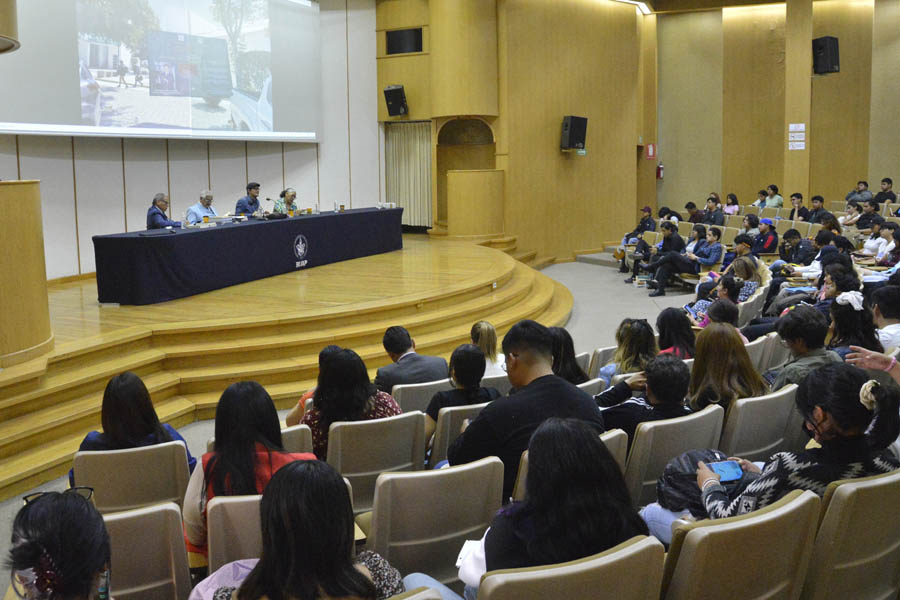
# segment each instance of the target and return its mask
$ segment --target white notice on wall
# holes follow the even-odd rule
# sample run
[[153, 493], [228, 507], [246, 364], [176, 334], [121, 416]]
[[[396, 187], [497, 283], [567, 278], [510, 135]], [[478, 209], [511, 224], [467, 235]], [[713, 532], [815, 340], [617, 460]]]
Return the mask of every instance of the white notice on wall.
[[789, 131], [792, 132], [800, 132], [805, 131], [805, 123], [790, 123], [789, 126]]
[[805, 142], [803, 141], [798, 141], [794, 142], [789, 142], [789, 150], [805, 150]]
[[789, 133], [789, 140], [792, 141], [805, 141], [805, 132], [801, 132], [797, 133]]

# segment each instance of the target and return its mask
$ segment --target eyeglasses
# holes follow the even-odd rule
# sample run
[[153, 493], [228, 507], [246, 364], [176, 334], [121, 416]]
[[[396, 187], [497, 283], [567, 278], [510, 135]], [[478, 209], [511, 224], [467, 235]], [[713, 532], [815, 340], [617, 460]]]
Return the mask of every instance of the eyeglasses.
[[501, 367], [504, 372], [508, 372], [508, 366], [506, 360], [510, 357], [518, 359], [518, 355], [513, 353], [508, 353], [504, 358], [504, 362], [501, 366]]
[[76, 486], [65, 490], [62, 492], [36, 492], [23, 497], [24, 506], [29, 504], [41, 496], [52, 493], [74, 493], [79, 495], [86, 500], [91, 500], [94, 489], [92, 487], [82, 486]]

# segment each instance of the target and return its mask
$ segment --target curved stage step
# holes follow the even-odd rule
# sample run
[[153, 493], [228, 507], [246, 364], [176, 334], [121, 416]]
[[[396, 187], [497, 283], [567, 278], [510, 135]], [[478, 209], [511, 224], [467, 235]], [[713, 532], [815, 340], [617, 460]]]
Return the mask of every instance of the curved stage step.
[[[178, 427], [198, 419], [212, 419], [221, 390], [237, 380], [254, 379], [265, 386], [280, 409], [292, 407], [301, 394], [315, 385], [318, 351], [328, 343], [354, 348], [366, 362], [371, 375], [389, 361], [380, 343], [384, 329], [400, 323], [410, 330], [420, 352], [448, 357], [455, 347], [468, 341], [471, 324], [482, 319], [492, 322], [501, 335], [520, 319], [531, 318], [548, 325], [565, 325], [572, 310], [572, 296], [566, 288], [501, 251], [474, 244], [407, 236], [401, 251], [275, 277], [150, 307], [100, 307], [92, 281], [53, 286], [50, 293], [51, 317], [59, 345], [49, 356], [0, 372], [0, 500], [66, 473], [80, 441], [88, 431], [99, 428], [102, 391], [111, 376], [129, 369], [144, 378], [161, 420]], [[200, 313], [216, 316], [205, 320], [186, 318]], [[80, 333], [93, 331], [104, 333], [79, 339]]]

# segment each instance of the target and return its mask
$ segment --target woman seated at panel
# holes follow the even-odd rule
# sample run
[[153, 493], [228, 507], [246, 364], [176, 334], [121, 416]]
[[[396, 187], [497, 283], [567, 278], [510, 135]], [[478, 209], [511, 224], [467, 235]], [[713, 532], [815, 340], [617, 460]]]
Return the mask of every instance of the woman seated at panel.
[[354, 521], [349, 492], [341, 475], [326, 463], [318, 461], [298, 461], [287, 465], [275, 473], [262, 495], [260, 506], [262, 549], [260, 559], [243, 559], [226, 564], [197, 585], [191, 593], [190, 600], [257, 600], [272, 599], [315, 600], [320, 598], [381, 600], [403, 592], [404, 588], [399, 572], [373, 551], [363, 551], [354, 556]]
[[192, 474], [185, 496], [183, 511], [185, 534], [190, 550], [206, 554], [206, 505], [214, 496], [253, 495], [262, 493], [274, 473], [288, 463], [298, 460], [315, 460], [315, 455], [308, 453], [287, 453], [283, 448], [279, 419], [272, 399], [261, 385], [253, 381], [242, 381], [230, 385], [223, 393], [216, 408], [214, 450], [203, 455], [202, 466]]
[[478, 321], [472, 327], [470, 333], [471, 342], [479, 347], [485, 355], [486, 365], [484, 377], [506, 376], [504, 368], [505, 362], [504, 354], [497, 352], [497, 334], [492, 324], [486, 321]]
[[688, 315], [681, 309], [670, 307], [661, 311], [657, 318], [656, 327], [659, 336], [658, 340], [659, 354], [670, 354], [681, 359], [688, 359], [693, 358], [695, 351], [695, 335]]
[[301, 423], [311, 426], [314, 452], [319, 459], [325, 460], [327, 456], [328, 436], [330, 425], [336, 422], [369, 420], [399, 415], [403, 412], [391, 395], [378, 390], [371, 381], [364, 363], [357, 353], [349, 349], [341, 349], [328, 358], [320, 368], [316, 390], [313, 397], [314, 407], [302, 417]]
[[710, 519], [723, 518], [758, 510], [776, 501], [795, 489], [810, 490], [821, 496], [830, 482], [843, 479], [864, 477], [886, 473], [900, 468], [900, 461], [886, 449], [900, 434], [900, 392], [894, 387], [869, 379], [865, 371], [850, 365], [839, 363], [818, 368], [810, 373], [800, 384], [795, 401], [796, 407], [804, 417], [804, 430], [822, 447], [801, 451], [777, 453], [770, 458], [762, 469], [744, 459], [737, 459], [746, 475], [753, 479], [736, 497], [729, 497], [718, 476], [701, 462], [697, 472], [697, 483]]
[[500, 394], [495, 388], [484, 388], [480, 386], [485, 369], [486, 360], [484, 354], [479, 347], [473, 344], [465, 344], [456, 348], [451, 356], [449, 366], [449, 377], [455, 389], [435, 393], [426, 408], [425, 439], [430, 440], [435, 430], [439, 413], [442, 408], [480, 404], [499, 398]]
[[610, 385], [612, 379], [615, 375], [643, 371], [650, 360], [658, 354], [657, 342], [652, 328], [645, 319], [636, 319], [626, 318], [620, 324], [616, 332], [617, 349], [613, 361], [601, 368], [598, 377], [602, 378], [606, 387]]
[[[481, 548], [468, 553], [460, 568], [460, 579], [467, 585], [466, 596], [472, 598], [483, 573], [494, 570], [555, 564], [583, 558], [602, 552], [638, 535], [647, 535], [648, 529], [633, 507], [621, 470], [593, 427], [577, 419], [549, 418], [533, 433], [528, 446], [528, 471], [525, 481], [525, 501], [512, 503], [499, 511], [481, 541]], [[458, 597], [450, 590], [427, 575], [416, 573], [403, 578], [407, 590], [424, 585], [439, 590], [444, 599]]]
[[287, 214], [291, 211], [299, 211], [298, 207], [295, 201], [296, 195], [296, 191], [292, 188], [287, 188], [280, 193], [279, 198], [275, 201], [273, 211], [276, 213]]
[[879, 339], [872, 310], [864, 304], [863, 294], [856, 290], [841, 293], [836, 297], [830, 307], [831, 321], [829, 332], [830, 336], [830, 341], [826, 348], [835, 352], [844, 360], [851, 351], [850, 346], [857, 346], [876, 352], [883, 352], [884, 348]]
[[718, 404], [727, 411], [733, 400], [758, 396], [768, 393], [768, 386], [756, 369], [736, 329], [728, 323], [711, 323], [697, 337], [697, 345], [689, 390], [690, 405], [693, 410], [700, 410], [711, 404]]
[[90, 501], [91, 488], [76, 488], [61, 492], [44, 492], [25, 496], [25, 506], [18, 511], [12, 525], [12, 538], [5, 566], [11, 569], [11, 586], [13, 594], [7, 593], [6, 598], [23, 598], [29, 600], [80, 600], [109, 599], [109, 591], [111, 550], [109, 537], [103, 518]]
[[[316, 388], [312, 388], [303, 394], [296, 405], [286, 417], [286, 423], [288, 427], [299, 425], [306, 411], [306, 403], [314, 396]], [[338, 345], [328, 345], [321, 350], [318, 356], [318, 361], [319, 369], [321, 370], [323, 362], [329, 358], [332, 354], [341, 349]]]
[[[193, 472], [197, 461], [191, 454], [183, 437], [170, 425], [160, 423], [147, 388], [139, 376], [132, 372], [125, 372], [113, 377], [108, 383], [104, 391], [101, 410], [101, 421], [103, 432], [91, 431], [80, 444], [79, 451], [102, 451], [126, 449], [149, 446], [172, 441], [179, 441], [184, 443], [187, 454], [189, 471]], [[69, 469], [69, 484], [75, 486], [74, 471]]]
[[567, 330], [561, 327], [550, 327], [549, 329], [553, 339], [553, 360], [552, 369], [553, 373], [576, 386], [589, 380], [589, 377], [579, 365], [576, 359], [573, 339]]

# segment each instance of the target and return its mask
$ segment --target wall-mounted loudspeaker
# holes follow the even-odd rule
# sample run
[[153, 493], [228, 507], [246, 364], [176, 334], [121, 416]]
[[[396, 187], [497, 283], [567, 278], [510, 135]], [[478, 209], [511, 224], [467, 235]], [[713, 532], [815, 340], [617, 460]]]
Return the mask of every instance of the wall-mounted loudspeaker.
[[587, 118], [575, 116], [566, 116], [563, 118], [561, 135], [560, 148], [564, 150], [575, 149], [584, 149], [587, 123]]
[[397, 116], [409, 114], [404, 88], [402, 85], [390, 85], [384, 89], [384, 94], [387, 105], [388, 114], [391, 116]]
[[838, 38], [830, 36], [818, 38], [812, 40], [813, 52], [814, 72], [817, 74], [835, 73], [840, 71], [839, 58], [839, 49]]

